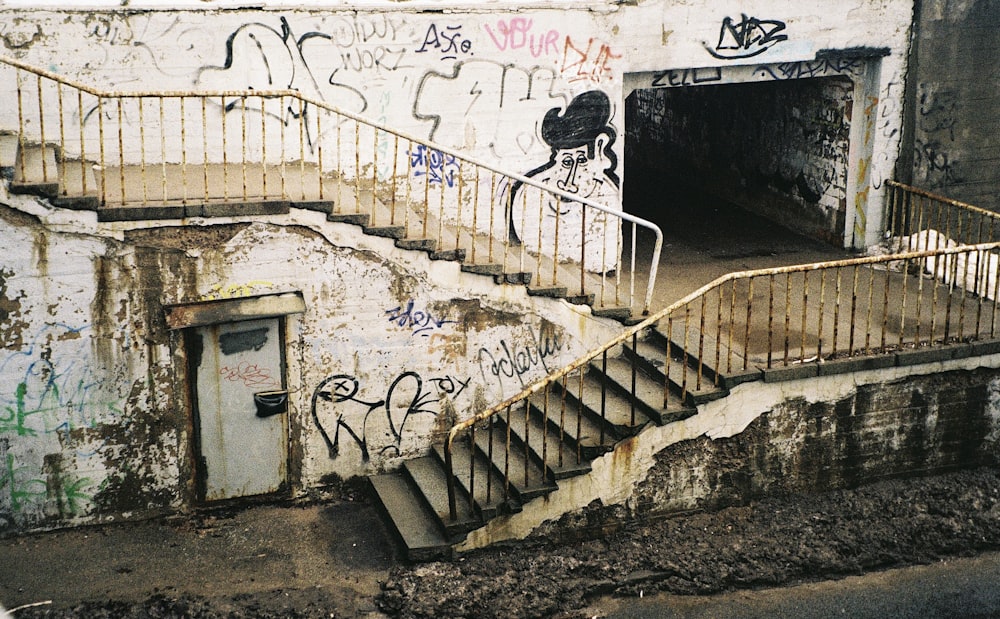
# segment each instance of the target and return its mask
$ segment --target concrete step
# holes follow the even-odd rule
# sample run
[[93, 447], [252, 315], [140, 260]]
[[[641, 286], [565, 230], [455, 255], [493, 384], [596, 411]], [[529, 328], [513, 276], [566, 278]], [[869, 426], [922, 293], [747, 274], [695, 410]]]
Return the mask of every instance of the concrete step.
[[450, 540], [460, 539], [469, 531], [479, 527], [482, 523], [475, 511], [470, 509], [467, 495], [463, 492], [458, 492], [457, 503], [458, 510], [457, 519], [452, 520], [450, 514], [447, 481], [447, 476], [439, 461], [433, 456], [423, 456], [404, 461], [403, 468], [427, 505], [435, 515]]
[[[507, 433], [502, 423], [493, 425], [493, 432], [480, 430], [475, 434], [476, 445], [482, 455], [492, 454], [493, 465], [502, 478], [505, 472], [508, 474], [511, 494], [523, 505], [532, 499], [548, 494], [557, 488], [547, 471], [543, 470], [540, 460], [536, 459], [530, 450], [524, 450], [524, 445], [512, 440], [508, 450]], [[518, 410], [511, 410], [512, 416], [518, 414]]]
[[600, 374], [589, 371], [584, 375], [582, 388], [578, 379], [570, 380], [566, 388], [566, 401], [576, 407], [582, 407], [585, 422], [589, 422], [592, 428], [587, 434], [594, 440], [591, 446], [595, 451], [595, 456], [610, 448], [616, 442], [633, 434], [651, 420], [638, 409], [634, 425], [631, 416], [631, 405], [628, 397], [615, 390], [603, 388]]
[[[689, 355], [685, 358], [685, 352], [675, 347], [671, 347], [671, 358], [666, 357], [666, 349], [644, 340], [637, 340], [635, 344], [627, 343], [624, 347], [624, 357], [637, 363], [645, 373], [659, 381], [668, 381], [671, 393], [678, 397], [683, 396], [684, 403], [693, 406], [724, 397], [729, 391], [714, 384], [715, 373], [703, 365], [699, 368], [697, 359]], [[698, 376], [700, 368], [702, 375]]]
[[57, 160], [57, 150], [55, 146], [28, 143], [17, 148], [15, 157], [13, 182], [22, 185], [54, 184], [59, 185], [59, 170]]
[[[740, 383], [761, 379], [761, 373], [755, 362], [748, 360], [744, 360], [743, 356], [730, 349], [725, 342], [719, 342], [711, 333], [702, 334], [701, 342], [691, 340], [683, 343], [681, 334], [671, 334], [670, 338], [672, 355], [677, 356], [678, 352], [686, 350], [688, 354], [688, 364], [695, 368], [699, 360], [699, 349], [704, 376], [723, 389], [731, 389]], [[668, 339], [664, 326], [657, 325], [647, 333], [647, 341], [657, 347], [665, 349]], [[742, 369], [745, 361], [747, 366], [746, 370]]]
[[669, 409], [664, 406], [664, 384], [662, 380], [658, 380], [645, 373], [640, 365], [622, 357], [608, 358], [606, 368], [601, 360], [592, 361], [589, 368], [600, 377], [603, 376], [607, 381], [608, 388], [625, 397], [629, 402], [630, 410], [633, 403], [639, 413], [661, 425], [674, 419], [667, 415]]
[[402, 546], [407, 560], [412, 561], [429, 561], [449, 558], [451, 554], [451, 546], [434, 513], [423, 503], [405, 475], [399, 472], [373, 476], [369, 478], [377, 505], [382, 512], [384, 521], [388, 524]]
[[583, 458], [582, 452], [578, 458], [575, 442], [559, 426], [559, 412], [562, 408], [561, 401], [554, 401], [550, 396], [549, 415], [557, 415], [554, 419], [550, 417], [547, 424], [541, 398], [536, 397], [532, 406], [528, 407], [529, 414], [525, 415], [523, 411], [510, 415], [510, 426], [514, 443], [520, 447], [527, 445], [534, 459], [545, 465], [551, 478], [555, 480], [563, 479], [591, 471], [590, 461]]
[[[466, 496], [468, 496], [472, 471], [470, 466], [471, 458], [475, 458], [474, 463], [475, 508], [484, 522], [502, 513], [516, 512], [521, 510], [521, 505], [510, 496], [506, 496], [502, 479], [486, 456], [475, 449], [471, 449], [467, 440], [457, 440], [453, 446], [453, 466], [456, 477]], [[443, 443], [437, 443], [431, 448], [441, 467], [445, 468], [445, 448]]]

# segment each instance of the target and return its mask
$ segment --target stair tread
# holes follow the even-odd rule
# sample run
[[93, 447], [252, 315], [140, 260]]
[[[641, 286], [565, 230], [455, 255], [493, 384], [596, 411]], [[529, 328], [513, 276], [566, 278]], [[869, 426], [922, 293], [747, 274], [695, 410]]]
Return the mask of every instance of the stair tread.
[[630, 343], [625, 345], [625, 350], [631, 354], [637, 354], [645, 366], [647, 372], [652, 371], [657, 379], [668, 379], [674, 392], [679, 394], [683, 389], [689, 398], [697, 403], [725, 395], [725, 390], [713, 383], [715, 374], [703, 364], [701, 368], [702, 374], [699, 380], [698, 371], [698, 359], [688, 353], [688, 363], [685, 363], [682, 349], [672, 347], [670, 360], [666, 359], [666, 348], [647, 341], [637, 341], [635, 347]]
[[450, 545], [433, 513], [419, 498], [405, 476], [398, 472], [371, 476], [369, 479], [376, 496], [392, 525], [405, 547], [408, 559], [413, 560], [427, 560], [446, 556], [450, 551]]
[[[691, 408], [675, 398], [668, 399], [667, 406], [663, 407], [664, 399], [664, 385], [663, 380], [657, 380], [647, 374], [637, 365], [635, 369], [635, 390], [637, 411], [652, 419], [659, 424], [666, 423], [678, 417], [689, 416], [686, 410]], [[607, 365], [607, 374], [610, 389], [617, 390], [624, 395], [631, 393], [632, 387], [633, 364], [630, 360], [622, 358], [609, 358]], [[598, 375], [602, 374], [600, 362], [591, 363], [591, 367]]]
[[[584, 417], [596, 426], [598, 444], [601, 440], [600, 429], [604, 425], [604, 445], [611, 445], [618, 439], [631, 433], [632, 422], [631, 417], [631, 406], [625, 396], [609, 388], [605, 392], [603, 396], [604, 408], [604, 418], [601, 417], [602, 399], [602, 390], [600, 374], [596, 372], [588, 372], [585, 376], [582, 389], [583, 405], [589, 414]], [[568, 394], [570, 399], [579, 400], [581, 394], [578, 382], [570, 381]], [[640, 426], [648, 423], [649, 419], [639, 409], [635, 425]]]
[[[529, 447], [539, 461], [543, 461], [557, 480], [590, 471], [590, 463], [581, 457], [578, 462], [575, 440], [559, 427], [560, 401], [550, 396], [550, 412], [553, 416], [548, 424], [543, 424], [542, 400], [536, 396], [532, 412], [526, 420], [523, 412], [511, 415], [510, 422], [511, 430], [523, 445], [526, 435]], [[575, 407], [568, 405], [565, 420], [572, 419], [574, 432], [576, 426], [575, 422], [576, 414], [568, 410]], [[595, 442], [600, 437], [594, 437]]]
[[[491, 474], [487, 474], [487, 467], [492, 466], [486, 457], [475, 451], [475, 477], [474, 500], [484, 520], [495, 517], [505, 501], [503, 483], [496, 471]], [[467, 441], [458, 440], [453, 445], [452, 455], [454, 471], [458, 482], [468, 495], [470, 483], [470, 451]], [[432, 448], [440, 464], [444, 467], [445, 457], [445, 449], [443, 443], [435, 443]], [[516, 507], [508, 502], [507, 507]]]
[[[519, 449], [513, 441], [510, 450], [506, 451], [506, 431], [503, 424], [495, 424], [492, 436], [492, 460], [501, 477], [508, 469], [510, 487], [520, 501], [524, 503], [535, 497], [549, 493], [557, 487], [543, 472], [539, 462], [534, 460], [530, 454], [526, 458], [523, 448]], [[480, 451], [485, 454], [489, 453], [491, 432], [484, 430], [480, 430], [476, 432], [475, 442]], [[525, 473], [527, 469], [527, 482], [525, 482]]]
[[476, 515], [469, 507], [467, 498], [463, 496], [459, 497], [456, 504], [458, 509], [458, 519], [452, 522], [450, 515], [447, 482], [447, 476], [443, 468], [433, 456], [423, 456], [405, 461], [403, 466], [432, 511], [436, 514], [448, 535], [455, 535], [475, 528], [480, 524]]
[[[729, 382], [728, 378], [734, 376], [738, 377], [748, 373], [755, 373], [757, 364], [752, 358], [746, 358], [735, 350], [730, 349], [725, 342], [720, 342], [712, 333], [704, 333], [700, 344], [703, 357], [702, 362], [706, 370], [706, 376], [712, 376], [717, 372], [723, 385]], [[664, 327], [658, 325], [649, 331], [649, 337], [654, 344], [665, 346], [668, 338]], [[672, 349], [682, 350], [686, 347], [678, 333], [672, 333], [670, 339]], [[688, 341], [688, 354], [693, 357], [697, 357], [699, 344], [697, 341]], [[748, 367], [747, 371], [742, 368], [745, 362]]]

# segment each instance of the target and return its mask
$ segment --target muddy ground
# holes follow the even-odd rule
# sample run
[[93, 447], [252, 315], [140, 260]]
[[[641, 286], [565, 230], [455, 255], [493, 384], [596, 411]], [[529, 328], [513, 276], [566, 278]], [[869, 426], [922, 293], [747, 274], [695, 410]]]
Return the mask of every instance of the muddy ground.
[[[332, 500], [320, 505], [253, 508], [247, 510], [269, 509], [267, 520], [291, 523], [259, 547], [232, 550], [232, 535], [254, 532], [249, 512], [219, 513], [164, 525], [180, 536], [169, 543], [182, 548], [186, 556], [198, 553], [198, 542], [186, 542], [183, 536], [213, 540], [234, 552], [286, 550], [281, 562], [297, 564], [285, 577], [269, 566], [240, 575], [243, 565], [230, 561], [227, 575], [224, 552], [221, 566], [210, 561], [211, 549], [179, 573], [161, 565], [163, 575], [118, 596], [114, 583], [105, 583], [82, 600], [54, 599], [15, 610], [16, 619], [39, 617], [196, 617], [200, 618], [285, 617], [582, 617], [589, 602], [601, 595], [632, 596], [660, 591], [700, 596], [740, 588], [769, 587], [923, 563], [1000, 548], [1000, 470], [980, 469], [919, 480], [890, 480], [853, 490], [802, 496], [776, 497], [711, 513], [696, 513], [645, 523], [593, 539], [554, 541], [547, 539], [471, 553], [453, 561], [408, 566], [396, 561], [383, 531], [370, 523], [373, 511], [363, 496]], [[46, 539], [83, 533], [67, 532], [35, 536], [31, 553], [38, 561], [54, 560], [60, 549], [46, 547]], [[337, 537], [313, 559], [293, 556], [297, 544], [316, 546], [309, 536], [314, 529], [319, 538]], [[280, 535], [298, 537], [298, 542], [278, 539]], [[65, 536], [57, 545], [71, 544]]]

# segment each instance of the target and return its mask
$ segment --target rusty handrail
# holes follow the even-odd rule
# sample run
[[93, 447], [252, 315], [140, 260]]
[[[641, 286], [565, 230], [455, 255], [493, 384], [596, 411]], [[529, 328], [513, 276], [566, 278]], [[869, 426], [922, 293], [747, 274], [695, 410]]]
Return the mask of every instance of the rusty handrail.
[[[1000, 242], [913, 251], [877, 256], [869, 256], [822, 262], [733, 272], [722, 276], [649, 316], [641, 322], [625, 330], [607, 342], [585, 354], [559, 370], [553, 372], [499, 403], [453, 426], [449, 432], [445, 444], [445, 455], [449, 494], [449, 509], [452, 520], [457, 517], [457, 503], [456, 480], [452, 455], [455, 440], [462, 433], [556, 383], [617, 347], [635, 339], [639, 334], [679, 310], [704, 297], [710, 292], [728, 283], [743, 280], [750, 282], [758, 278], [770, 278], [773, 298], [773, 276], [800, 273], [805, 275], [810, 273], [878, 265], [888, 265], [901, 262], [907, 264], [917, 261], [922, 265], [933, 265], [933, 277], [941, 276], [946, 281], [951, 276], [953, 285], [957, 274], [958, 255], [963, 254], [970, 255], [974, 253], [981, 255], [1000, 250]], [[1000, 275], [987, 293], [993, 294], [994, 305], [999, 295]], [[979, 278], [986, 274], [977, 261], [976, 280], [976, 290], [980, 290]], [[694, 328], [700, 333], [700, 341], [704, 339], [703, 326]], [[771, 362], [771, 350], [774, 346], [769, 341], [768, 368]], [[769, 308], [768, 322], [773, 320], [773, 308]], [[816, 355], [816, 363], [823, 360], [822, 355]], [[699, 365], [697, 380], [701, 379], [701, 369]], [[785, 319], [787, 324], [789, 317], [786, 307]], [[991, 334], [995, 331], [995, 325], [991, 324]], [[886, 288], [886, 303], [888, 303], [888, 288]], [[865, 333], [866, 343], [871, 333]], [[785, 366], [789, 363], [786, 352]], [[920, 343], [918, 330], [916, 342]], [[722, 299], [720, 295], [720, 315]], [[746, 326], [749, 332], [749, 319]], [[787, 338], [784, 344], [787, 351]], [[852, 293], [857, 296], [856, 288]], [[905, 297], [899, 301], [905, 303]], [[871, 327], [869, 315], [869, 332]]]
[[[883, 228], [888, 236], [896, 238], [908, 238], [910, 249], [917, 249], [929, 242], [941, 241], [945, 238], [961, 244], [981, 243], [1000, 239], [1000, 214], [992, 211], [891, 180], [886, 182], [889, 206], [886, 210]], [[938, 235], [931, 239], [923, 238], [913, 240], [912, 236], [931, 229]]]
[[[108, 110], [98, 109], [101, 127], [99, 168], [102, 172], [101, 191], [102, 200], [106, 197], [104, 171], [109, 165], [125, 166], [123, 150], [124, 144], [121, 132], [122, 108], [122, 100], [139, 100], [139, 115], [142, 116], [142, 98], [153, 98], [161, 100], [177, 98], [181, 100], [181, 112], [180, 131], [182, 146], [185, 138], [184, 113], [183, 101], [188, 98], [198, 98], [202, 100], [202, 118], [204, 119], [204, 100], [217, 98], [223, 102], [227, 99], [234, 100], [261, 99], [288, 99], [298, 101], [300, 111], [307, 104], [340, 117], [371, 128], [374, 133], [377, 143], [378, 131], [395, 137], [398, 150], [398, 141], [402, 140], [412, 145], [416, 144], [449, 157], [455, 161], [465, 163], [479, 170], [484, 170], [495, 178], [497, 174], [511, 185], [516, 184], [531, 187], [562, 200], [564, 204], [574, 204], [581, 212], [584, 219], [588, 216], [586, 209], [592, 209], [620, 221], [616, 229], [621, 230], [622, 223], [627, 222], [633, 226], [633, 239], [636, 227], [646, 229], [654, 235], [654, 240], [649, 271], [642, 308], [643, 314], [648, 314], [652, 298], [662, 245], [662, 232], [657, 225], [643, 218], [624, 212], [620, 204], [620, 192], [613, 206], [582, 197], [535, 180], [522, 174], [505, 171], [495, 165], [423, 138], [392, 128], [380, 123], [329, 104], [323, 101], [308, 97], [297, 91], [284, 89], [268, 90], [203, 90], [197, 91], [175, 90], [153, 91], [144, 90], [126, 91], [104, 91], [9, 57], [0, 56], [0, 64], [4, 64], [52, 81], [61, 87], [65, 86], [98, 98], [99, 104], [105, 100], [118, 100], [116, 113], [119, 121], [119, 161], [106, 161], [104, 150], [104, 115], [112, 113]], [[557, 267], [561, 259], [558, 228], [559, 218], [556, 217], [556, 234], [553, 250], [553, 281], [555, 280]], [[143, 190], [144, 196], [148, 185], [145, 176], [145, 168], [148, 163], [145, 158], [145, 142], [142, 146]], [[605, 262], [606, 258], [601, 258], [600, 272], [621, 271]], [[360, 168], [355, 173], [359, 177], [355, 184], [355, 198], [360, 199]], [[586, 264], [581, 260], [581, 294], [584, 294], [585, 285], [583, 281]], [[635, 242], [632, 246], [632, 280], [629, 286], [634, 287], [634, 264]], [[542, 233], [538, 232], [538, 249], [540, 257], [542, 249]], [[206, 183], [205, 192], [207, 197], [208, 169], [206, 159], [204, 175]], [[18, 103], [21, 104], [20, 77], [18, 77]], [[247, 129], [244, 109], [243, 129], [245, 142]], [[125, 199], [124, 176], [121, 180], [122, 199]], [[245, 197], [246, 192], [246, 172], [244, 168], [243, 191]], [[83, 144], [82, 118], [81, 121], [81, 151], [85, 150]], [[62, 120], [62, 103], [60, 90], [60, 125]], [[338, 126], [337, 147], [340, 148], [340, 131]], [[186, 160], [181, 160], [185, 173], [188, 165]], [[282, 163], [282, 187], [284, 187], [284, 163]], [[44, 114], [39, 111], [39, 119], [44, 125]], [[184, 180], [185, 191], [184, 200], [188, 198], [186, 191], [187, 176]], [[603, 297], [604, 277], [602, 273], [601, 278], [601, 288]], [[478, 185], [479, 173], [477, 172], [476, 198], [478, 199]], [[267, 182], [267, 171], [265, 167], [264, 174], [265, 189]], [[634, 290], [630, 288], [629, 294], [630, 302], [634, 294]], [[161, 183], [166, 187], [166, 170]], [[299, 159], [300, 165], [304, 165], [305, 159], [303, 155]], [[305, 122], [300, 114], [298, 119], [301, 126]], [[463, 225], [460, 216], [458, 226], [460, 232]], [[39, 86], [38, 99], [41, 104], [41, 91]], [[581, 244], [581, 253], [586, 243], [585, 239]], [[228, 186], [224, 183], [223, 191], [228, 192]], [[160, 113], [162, 122], [163, 112], [161, 103]], [[444, 190], [441, 194], [442, 206], [444, 199]], [[477, 231], [473, 230], [472, 235], [474, 239]], [[622, 258], [617, 255], [615, 263]], [[299, 131], [301, 148], [301, 127]], [[322, 181], [319, 188], [322, 194]], [[428, 189], [425, 185], [425, 198]], [[85, 173], [82, 181], [86, 183]], [[161, 135], [161, 147], [164, 142]], [[428, 210], [424, 214], [425, 222]], [[46, 160], [43, 156], [43, 167]], [[377, 179], [377, 169], [374, 173]], [[460, 186], [463, 180], [459, 178]], [[356, 149], [360, 148], [356, 142]]]

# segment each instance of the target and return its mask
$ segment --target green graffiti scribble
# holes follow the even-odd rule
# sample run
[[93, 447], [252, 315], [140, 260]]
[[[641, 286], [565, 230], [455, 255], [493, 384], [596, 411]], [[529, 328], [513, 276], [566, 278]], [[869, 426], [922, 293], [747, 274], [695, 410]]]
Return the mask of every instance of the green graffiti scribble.
[[37, 434], [34, 429], [29, 428], [25, 425], [25, 421], [28, 416], [41, 411], [37, 410], [28, 412], [25, 406], [25, 396], [27, 391], [27, 387], [26, 383], [22, 382], [16, 387], [15, 402], [16, 409], [9, 406], [4, 407], [9, 415], [0, 418], [0, 433], [8, 433], [13, 432], [20, 436], [36, 436]]
[[58, 498], [60, 506], [66, 505], [67, 510], [65, 514], [61, 508], [60, 513], [65, 515], [76, 516], [82, 511], [85, 503], [91, 502], [93, 496], [80, 490], [94, 484], [90, 478], [79, 478], [74, 481], [69, 481], [68, 476], [60, 482], [61, 494]]
[[17, 479], [18, 472], [23, 471], [28, 467], [15, 468], [13, 454], [7, 453], [6, 458], [6, 469], [0, 482], [0, 488], [8, 486], [12, 512], [21, 512], [28, 504], [46, 500], [48, 498], [56, 501], [61, 516], [75, 516], [83, 512], [87, 504], [92, 502], [93, 496], [84, 491], [95, 484], [90, 478], [74, 478], [68, 475], [53, 475], [49, 482], [42, 479], [28, 479], [19, 483]]
[[[6, 460], [5, 485], [9, 486], [12, 510], [16, 512], [20, 511], [25, 503], [32, 501], [38, 498], [45, 498], [47, 495], [47, 485], [44, 480], [37, 479], [27, 480], [22, 484], [18, 484], [16, 477], [17, 471], [25, 468], [15, 469], [13, 454], [8, 453]], [[31, 490], [32, 486], [41, 488], [38, 490]]]

